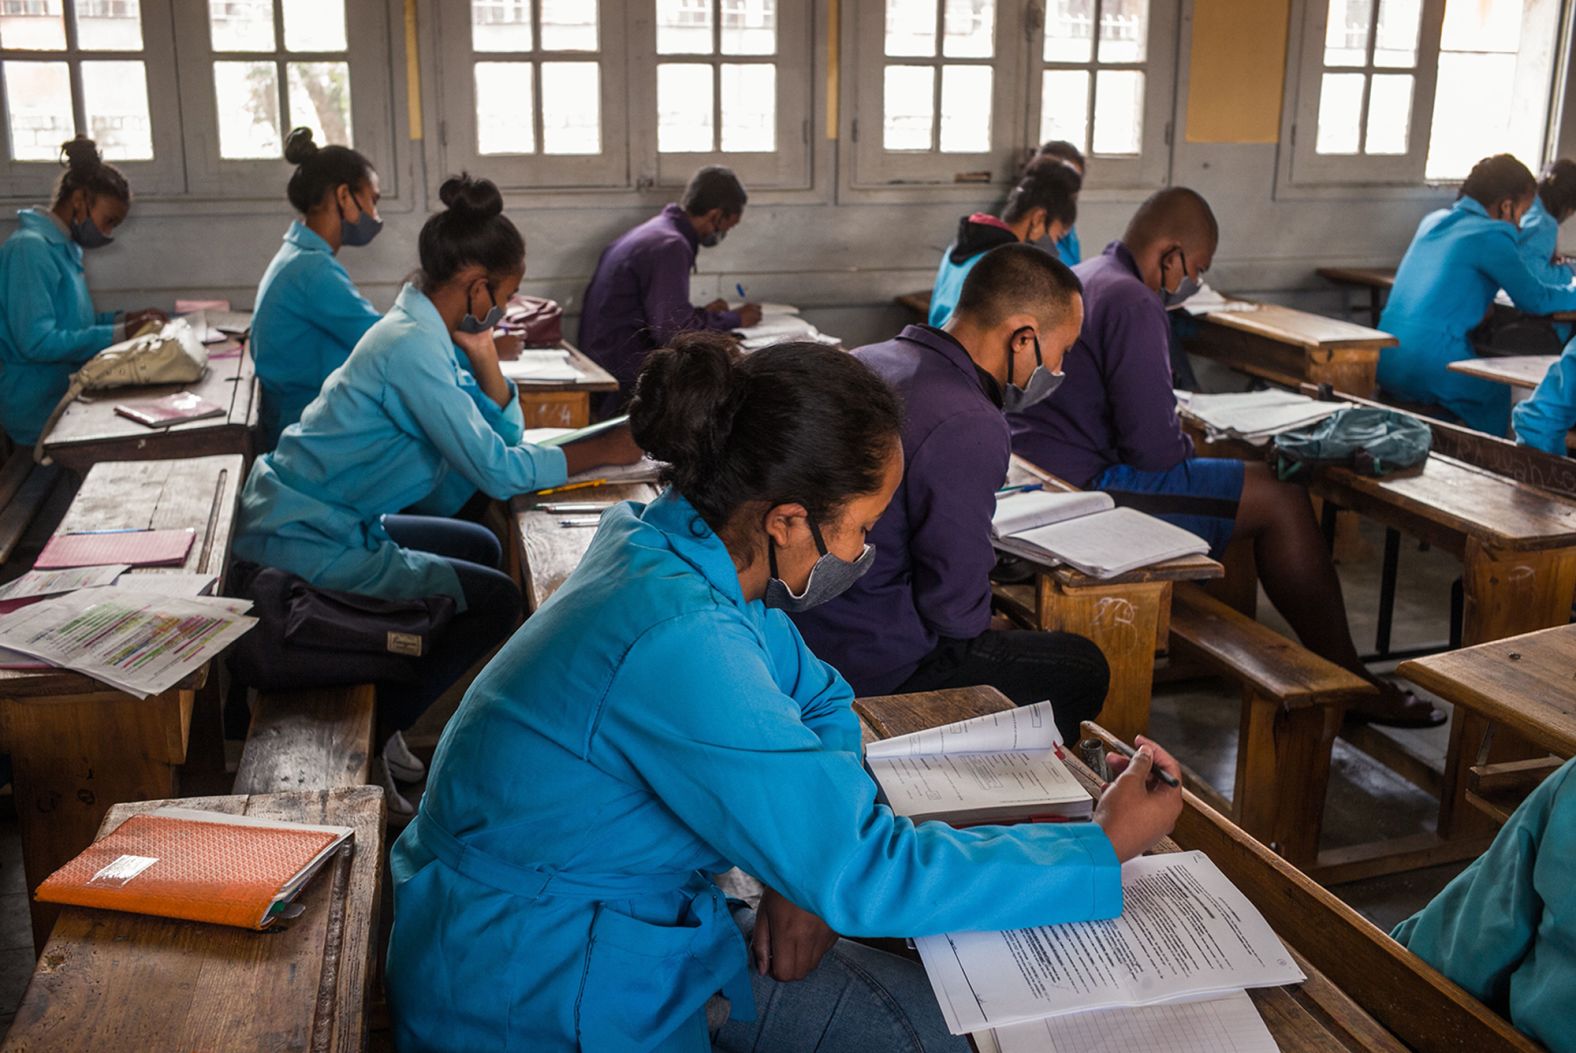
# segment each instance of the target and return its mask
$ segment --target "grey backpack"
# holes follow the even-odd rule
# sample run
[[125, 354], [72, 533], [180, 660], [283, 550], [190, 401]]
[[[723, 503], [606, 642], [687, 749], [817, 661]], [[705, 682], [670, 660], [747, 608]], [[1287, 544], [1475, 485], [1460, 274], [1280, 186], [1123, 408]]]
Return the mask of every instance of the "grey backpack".
[[1378, 476], [1413, 467], [1425, 461], [1431, 448], [1432, 436], [1429, 426], [1417, 417], [1397, 410], [1350, 406], [1317, 423], [1280, 434], [1274, 440], [1272, 462], [1279, 478], [1285, 480], [1303, 477], [1318, 465], [1339, 465], [1365, 475]]

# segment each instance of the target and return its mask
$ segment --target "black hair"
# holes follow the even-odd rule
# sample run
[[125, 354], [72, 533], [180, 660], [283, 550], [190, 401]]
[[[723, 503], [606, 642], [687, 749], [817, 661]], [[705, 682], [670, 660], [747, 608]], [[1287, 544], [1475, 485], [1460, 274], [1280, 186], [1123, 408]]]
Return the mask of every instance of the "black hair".
[[373, 169], [367, 158], [351, 148], [340, 145], [317, 146], [310, 128], [298, 127], [291, 130], [285, 142], [284, 159], [297, 166], [287, 185], [287, 196], [293, 208], [305, 215], [322, 200], [325, 194], [344, 184], [356, 195], [369, 179]]
[[1004, 221], [1013, 224], [1035, 209], [1042, 208], [1046, 211], [1048, 221], [1061, 223], [1064, 227], [1071, 227], [1076, 221], [1076, 199], [1082, 180], [1076, 171], [1058, 159], [1040, 158], [1028, 165], [1019, 181], [1009, 195], [1002, 216]]
[[692, 332], [677, 337], [669, 347], [651, 353], [637, 379], [629, 411], [633, 438], [651, 456], [667, 464], [662, 478], [695, 507], [704, 521], [726, 541], [735, 511], [752, 504], [800, 503], [817, 523], [829, 523], [850, 498], [875, 492], [882, 486], [886, 458], [898, 445], [902, 412], [896, 394], [879, 376], [853, 356], [818, 343], [784, 342], [741, 356], [721, 333]]
[[1475, 164], [1461, 186], [1457, 197], [1470, 197], [1488, 209], [1507, 199], [1519, 200], [1535, 192], [1538, 185], [1529, 169], [1511, 154], [1498, 154], [1483, 159]]
[[1214, 213], [1202, 195], [1188, 187], [1168, 187], [1154, 193], [1141, 204], [1132, 217], [1122, 239], [1130, 251], [1136, 251], [1162, 238], [1174, 238], [1179, 241], [1204, 243], [1212, 250], [1219, 243], [1219, 225]]
[[1025, 309], [1033, 311], [1045, 307], [1061, 312], [1070, 308], [1073, 297], [1082, 294], [1083, 286], [1073, 270], [1053, 255], [1034, 245], [1014, 243], [999, 246], [986, 252], [965, 278], [954, 312], [956, 317], [968, 317], [985, 326], [997, 325], [1016, 310]]
[[1576, 212], [1576, 161], [1568, 159], [1559, 159], [1547, 166], [1539, 183], [1539, 194], [1544, 206], [1556, 220], [1562, 220]]
[[503, 198], [496, 185], [486, 178], [473, 178], [463, 172], [446, 180], [440, 188], [439, 197], [445, 208], [428, 217], [417, 238], [421, 272], [417, 278], [417, 287], [428, 293], [451, 279], [469, 264], [481, 264], [489, 277], [502, 277], [518, 273], [523, 267], [525, 242], [518, 229], [503, 213]]
[[730, 168], [719, 165], [707, 165], [696, 171], [687, 185], [681, 204], [686, 213], [692, 216], [702, 216], [714, 209], [721, 209], [725, 216], [733, 216], [741, 213], [747, 202], [748, 196], [744, 187], [736, 175]]
[[[1080, 172], [1084, 171], [1087, 165], [1085, 156], [1079, 148], [1071, 142], [1064, 140], [1052, 140], [1044, 143], [1039, 147], [1034, 158], [1028, 164], [1041, 157], [1050, 157], [1055, 158], [1065, 163], [1075, 165]], [[1026, 164], [1025, 171], [1030, 166]]]
[[61, 148], [62, 163], [65, 169], [57, 181], [53, 204], [57, 206], [80, 188], [92, 196], [105, 195], [129, 204], [132, 196], [125, 175], [117, 168], [105, 162], [92, 139], [79, 135], [63, 144]]

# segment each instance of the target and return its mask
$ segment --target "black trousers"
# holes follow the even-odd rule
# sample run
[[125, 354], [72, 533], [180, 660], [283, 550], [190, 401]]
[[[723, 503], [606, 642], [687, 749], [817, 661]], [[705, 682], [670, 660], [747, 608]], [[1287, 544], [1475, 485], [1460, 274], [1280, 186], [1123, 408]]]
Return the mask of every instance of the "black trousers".
[[1017, 705], [1027, 705], [1049, 699], [1052, 703], [1056, 722], [1065, 742], [1076, 743], [1081, 721], [1097, 718], [1110, 682], [1109, 666], [1101, 650], [1089, 639], [1072, 633], [1018, 630], [991, 630], [969, 640], [944, 638], [895, 693], [905, 693], [974, 686], [994, 686]]

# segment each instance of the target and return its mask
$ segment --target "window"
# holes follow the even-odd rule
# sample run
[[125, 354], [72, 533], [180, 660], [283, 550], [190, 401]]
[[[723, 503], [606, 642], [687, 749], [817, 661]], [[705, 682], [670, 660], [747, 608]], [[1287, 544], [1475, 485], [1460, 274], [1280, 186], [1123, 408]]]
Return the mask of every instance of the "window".
[[1307, 11], [1292, 135], [1292, 181], [1410, 183], [1460, 180], [1477, 160], [1491, 153], [1511, 152], [1536, 171], [1543, 158], [1559, 37], [1560, 0], [1314, 0]]
[[1051, 0], [1042, 8], [1041, 0], [888, 0], [858, 6], [857, 55], [881, 55], [880, 63], [859, 62], [853, 134], [856, 144], [856, 185], [993, 181], [1013, 176], [1025, 150], [1052, 138], [1070, 140], [1099, 162], [1101, 186], [1157, 185], [1166, 173], [1167, 114], [1173, 92], [1177, 2], [1168, 0]]

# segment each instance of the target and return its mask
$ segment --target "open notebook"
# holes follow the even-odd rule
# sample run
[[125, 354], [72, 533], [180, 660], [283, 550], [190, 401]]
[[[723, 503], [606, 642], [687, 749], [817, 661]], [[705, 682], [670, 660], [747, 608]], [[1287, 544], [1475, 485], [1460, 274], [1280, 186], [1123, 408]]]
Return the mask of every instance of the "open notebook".
[[1096, 578], [1113, 577], [1138, 568], [1187, 556], [1208, 554], [1209, 544], [1197, 535], [1133, 509], [1117, 508], [1109, 495], [1096, 491], [1025, 491], [998, 498], [992, 522], [994, 547], [1037, 563], [1064, 563]]

